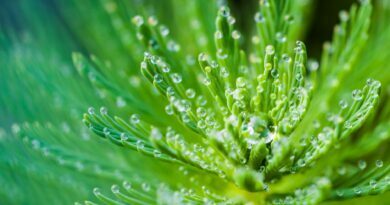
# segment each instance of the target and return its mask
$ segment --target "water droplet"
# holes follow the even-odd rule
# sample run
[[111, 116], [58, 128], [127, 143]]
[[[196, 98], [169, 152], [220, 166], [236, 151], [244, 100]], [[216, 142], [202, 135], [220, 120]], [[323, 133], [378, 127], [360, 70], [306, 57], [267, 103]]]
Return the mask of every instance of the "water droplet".
[[161, 157], [161, 152], [158, 150], [154, 150], [153, 153], [154, 157], [158, 158]]
[[228, 55], [224, 50], [220, 49], [218, 49], [217, 53], [217, 57], [220, 59], [225, 59], [229, 56]]
[[106, 136], [110, 135], [110, 132], [108, 128], [106, 127], [104, 127], [103, 130], [104, 135]]
[[354, 191], [357, 195], [360, 195], [361, 193], [362, 192], [360, 187], [356, 187], [355, 186]]
[[267, 55], [273, 55], [275, 52], [275, 50], [273, 46], [272, 45], [268, 45], [265, 50], [265, 51]]
[[187, 89], [186, 92], [185, 91], [187, 97], [191, 99], [195, 97], [195, 91], [194, 90], [190, 88], [191, 89]]
[[376, 160], [376, 161], [375, 165], [376, 163], [376, 167], [381, 168], [383, 165], [383, 161], [381, 160]]
[[340, 11], [339, 13], [339, 17], [341, 21], [346, 22], [344, 21], [348, 21], [349, 17], [348, 13], [345, 11]]
[[282, 60], [285, 62], [290, 62], [291, 60], [291, 59], [288, 54], [283, 54], [282, 56]]
[[130, 190], [132, 188], [131, 183], [127, 182], [129, 181], [124, 181], [122, 185], [126, 190]]
[[173, 41], [174, 40], [169, 40], [171, 41], [168, 41], [167, 45], [167, 49], [170, 51], [174, 52], [178, 52], [180, 49], [180, 45]]
[[348, 129], [351, 128], [352, 128], [352, 123], [351, 122], [347, 120], [347, 121], [344, 122], [344, 127]]
[[120, 108], [126, 106], [126, 102], [123, 98], [119, 96], [119, 97], [116, 98], [116, 106]]
[[93, 107], [89, 107], [88, 109], [88, 113], [91, 115], [95, 114], [95, 109]]
[[148, 24], [152, 26], [156, 26], [158, 22], [156, 18], [154, 16], [150, 16], [148, 19]]
[[170, 72], [170, 67], [169, 66], [165, 64], [162, 68], [162, 70], [165, 74], [166, 73]]
[[279, 76], [279, 74], [277, 70], [276, 69], [272, 69], [271, 72], [271, 76], [274, 78], [278, 78]]
[[174, 113], [173, 107], [171, 105], [167, 105], [165, 108], [165, 112], [169, 115], [173, 115]]
[[140, 150], [144, 148], [144, 143], [140, 140], [139, 139], [136, 143], [137, 150]]
[[348, 103], [344, 100], [340, 100], [339, 103], [340, 108], [342, 109], [346, 109], [348, 107]]
[[377, 181], [373, 179], [369, 181], [369, 185], [374, 189], [375, 189], [377, 185]]
[[223, 37], [223, 35], [221, 31], [217, 30], [215, 33], [215, 38], [218, 39], [222, 39]]
[[138, 27], [142, 25], [144, 22], [144, 21], [143, 17], [142, 17], [138, 15], [132, 18], [132, 22]]
[[236, 19], [234, 17], [230, 16], [228, 18], [228, 22], [231, 26], [232, 25], [236, 22]]
[[372, 78], [368, 78], [366, 81], [366, 84], [369, 86], [373, 84], [374, 80]]
[[221, 71], [221, 75], [223, 78], [227, 78], [229, 76], [229, 72], [227, 71], [226, 67], [221, 67], [220, 73]]
[[204, 85], [209, 86], [211, 84], [211, 80], [210, 79], [206, 77], [205, 79], [204, 77], [203, 83]]
[[230, 15], [230, 11], [228, 7], [224, 6], [220, 8], [220, 15], [224, 17], [229, 17]]
[[119, 187], [118, 185], [113, 185], [111, 186], [111, 190], [114, 194], [118, 194], [120, 192]]
[[297, 73], [295, 76], [296, 80], [300, 82], [303, 78], [303, 75], [301, 73]]
[[363, 170], [364, 169], [365, 169], [367, 165], [366, 161], [362, 160], [359, 160], [358, 165], [359, 169]]
[[197, 111], [197, 116], [201, 118], [205, 116], [206, 116], [207, 112], [205, 111], [207, 110], [202, 107], [198, 107], [200, 108], [197, 108], [196, 113]]
[[93, 190], [94, 195], [100, 195], [100, 191], [99, 188], [95, 187]]
[[149, 192], [150, 190], [150, 185], [149, 185], [146, 183], [142, 183], [141, 188], [142, 186], [142, 188], [145, 192]]
[[126, 133], [122, 133], [120, 134], [120, 138], [123, 142], [124, 141], [128, 140], [128, 135], [127, 137]]
[[232, 38], [237, 40], [238, 39], [242, 36], [241, 35], [237, 30], [234, 30], [232, 33]]
[[277, 38], [278, 42], [283, 43], [287, 41], [286, 35], [285, 37], [283, 34], [284, 33], [279, 32], [277, 33], [276, 34], [276, 40]]
[[197, 98], [197, 105], [199, 106], [203, 106], [207, 104], [207, 101], [205, 97], [201, 95], [200, 94]]
[[163, 82], [163, 77], [159, 74], [155, 74], [154, 77], [154, 82], [159, 83]]
[[254, 17], [255, 22], [259, 23], [263, 23], [265, 20], [264, 16], [259, 12], [257, 12]]
[[202, 129], [206, 128], [206, 124], [204, 120], [199, 120], [197, 123], [197, 127], [201, 129]]
[[342, 197], [344, 195], [343, 191], [339, 190], [336, 190], [336, 192], [337, 196]]
[[160, 32], [162, 36], [167, 36], [168, 35], [170, 31], [169, 30], [166, 26], [161, 25], [159, 28]]
[[241, 77], [238, 77], [236, 81], [236, 86], [239, 88], [244, 88], [246, 86], [246, 82], [245, 78]]
[[103, 115], [107, 115], [108, 112], [106, 107], [101, 107], [100, 109], [100, 113]]
[[130, 122], [133, 124], [138, 124], [140, 122], [140, 118], [138, 114], [132, 114], [130, 118]]
[[352, 94], [352, 98], [357, 101], [359, 101], [363, 99], [363, 95], [361, 90], [357, 89], [355, 90], [353, 90]]
[[176, 84], [181, 83], [182, 82], [182, 78], [180, 74], [176, 73], [172, 73], [174, 74], [171, 74], [172, 81]]
[[305, 160], [304, 159], [300, 159], [297, 161], [297, 165], [300, 167], [304, 167], [305, 165]]
[[312, 72], [317, 71], [319, 67], [319, 65], [318, 61], [314, 60], [310, 60], [308, 63], [308, 69]]

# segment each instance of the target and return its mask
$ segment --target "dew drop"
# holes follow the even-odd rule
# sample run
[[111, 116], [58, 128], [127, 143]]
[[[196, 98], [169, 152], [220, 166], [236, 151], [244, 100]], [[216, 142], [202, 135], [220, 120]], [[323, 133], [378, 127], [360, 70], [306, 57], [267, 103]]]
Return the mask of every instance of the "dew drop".
[[301, 80], [302, 82], [303, 76], [301, 73], [297, 73], [295, 76], [296, 80], [300, 82]]
[[221, 76], [224, 78], [226, 78], [230, 75], [226, 68], [227, 67], [221, 67], [220, 73], [221, 71]]
[[158, 22], [156, 18], [154, 16], [150, 16], [148, 19], [148, 24], [152, 26], [156, 26]]
[[269, 45], [267, 46], [265, 51], [267, 55], [273, 55], [275, 52], [275, 50], [273, 46], [271, 45]]
[[232, 38], [237, 40], [238, 39], [242, 36], [241, 35], [237, 30], [234, 30], [232, 33]]
[[158, 150], [154, 150], [153, 153], [154, 157], [158, 158], [161, 157], [161, 152]]
[[376, 161], [375, 165], [376, 163], [376, 167], [381, 168], [383, 165], [383, 161], [381, 160], [376, 160]]
[[91, 115], [95, 114], [95, 109], [93, 107], [89, 107], [88, 109], [88, 113]]
[[113, 185], [111, 186], [111, 190], [114, 194], [118, 194], [120, 192], [119, 187], [118, 185]]
[[223, 35], [221, 31], [217, 30], [215, 33], [215, 38], [218, 39], [222, 39], [223, 37]]
[[204, 107], [199, 107], [198, 109], [197, 107], [196, 113], [197, 111], [197, 116], [201, 118], [206, 116], [206, 109], [202, 108]]
[[369, 184], [371, 188], [375, 189], [377, 185], [377, 181], [373, 179], [369, 181]]
[[288, 54], [283, 54], [282, 56], [282, 60], [285, 62], [290, 62], [291, 60], [291, 59]]
[[234, 17], [230, 16], [228, 18], [228, 22], [231, 26], [232, 25], [236, 22], [236, 19]]
[[100, 109], [100, 113], [103, 115], [107, 115], [108, 112], [106, 107], [101, 107]]
[[277, 70], [276, 69], [272, 69], [271, 72], [271, 76], [274, 78], [278, 78], [279, 76], [279, 74]]
[[167, 105], [165, 108], [165, 112], [169, 115], [173, 115], [174, 113], [173, 107], [171, 105]]
[[345, 11], [340, 11], [339, 16], [340, 20], [344, 22], [348, 20], [349, 18], [349, 16], [347, 12]]
[[339, 190], [336, 190], [336, 192], [337, 196], [342, 197], [344, 195], [343, 191]]
[[117, 97], [116, 100], [116, 106], [120, 108], [126, 106], [126, 101], [121, 97]]
[[228, 8], [225, 6], [224, 6], [220, 8], [220, 15], [224, 17], [229, 17], [230, 16], [230, 12], [229, 8]]
[[344, 100], [340, 100], [339, 103], [340, 108], [342, 109], [346, 109], [348, 107], [348, 103]]
[[352, 97], [355, 101], [359, 101], [363, 99], [363, 95], [361, 90], [357, 89], [352, 92]]
[[142, 186], [142, 188], [145, 192], [149, 192], [150, 190], [150, 185], [149, 185], [146, 183], [142, 183], [141, 188]]
[[160, 32], [162, 36], [167, 36], [169, 33], [169, 29], [165, 26], [161, 25], [159, 28]]
[[226, 59], [228, 56], [228, 54], [221, 49], [218, 49], [217, 53], [217, 57], [220, 59]]
[[109, 134], [110, 136], [110, 132], [108, 128], [106, 127], [104, 127], [103, 130], [104, 135], [108, 136]]
[[264, 16], [259, 12], [257, 12], [254, 17], [255, 22], [259, 23], [263, 23], [265, 20]]
[[127, 133], [121, 133], [120, 135], [120, 139], [123, 141], [127, 141], [128, 139], [127, 135], [125, 134]]
[[140, 118], [138, 114], [132, 114], [130, 118], [130, 122], [133, 124], [138, 124], [140, 122]]
[[360, 195], [362, 191], [361, 188], [357, 187], [356, 187], [352, 190], [354, 190], [355, 194]]
[[176, 84], [181, 83], [182, 82], [182, 78], [180, 74], [176, 73], [172, 73], [174, 74], [171, 74], [172, 81]]
[[124, 181], [122, 185], [126, 190], [130, 190], [132, 188], [131, 184], [127, 181]]
[[246, 82], [245, 78], [241, 77], [238, 77], [236, 81], [236, 86], [239, 88], [244, 88], [246, 86]]
[[364, 169], [365, 169], [367, 165], [366, 161], [362, 160], [359, 160], [358, 165], [359, 169], [363, 170]]
[[144, 143], [140, 140], [139, 139], [136, 143], [136, 146], [138, 150], [140, 150], [144, 148]]
[[138, 27], [142, 25], [144, 22], [144, 21], [143, 17], [142, 17], [138, 15], [132, 18], [132, 22]]
[[154, 82], [159, 83], [163, 82], [163, 77], [159, 74], [155, 74], [154, 77]]
[[100, 195], [100, 191], [99, 188], [95, 187], [93, 190], [94, 195]]
[[190, 88], [185, 91], [187, 92], [185, 92], [187, 97], [191, 99], [195, 97], [195, 91], [192, 89]]

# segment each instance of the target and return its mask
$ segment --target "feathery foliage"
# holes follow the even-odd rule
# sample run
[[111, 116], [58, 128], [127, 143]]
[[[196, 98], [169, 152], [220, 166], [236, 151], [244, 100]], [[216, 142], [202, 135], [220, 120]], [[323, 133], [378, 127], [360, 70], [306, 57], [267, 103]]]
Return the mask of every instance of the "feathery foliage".
[[179, 1], [128, 0], [70, 1], [44, 0], [35, 1], [19, 0], [13, 2], [4, 2], [0, 9], [0, 77], [0, 161], [0, 204], [134, 204], [138, 205], [161, 204], [345, 204], [367, 203], [389, 204], [390, 175], [388, 151], [390, 135], [390, 67], [388, 63], [390, 43], [390, 3], [385, 0], [361, 0], [339, 14], [339, 21], [329, 42], [325, 42], [319, 56], [311, 55], [311, 50], [316, 50], [305, 40], [316, 16], [314, 10], [318, 2], [313, 0], [256, 0], [256, 13], [234, 8], [251, 2], [193, 0]]

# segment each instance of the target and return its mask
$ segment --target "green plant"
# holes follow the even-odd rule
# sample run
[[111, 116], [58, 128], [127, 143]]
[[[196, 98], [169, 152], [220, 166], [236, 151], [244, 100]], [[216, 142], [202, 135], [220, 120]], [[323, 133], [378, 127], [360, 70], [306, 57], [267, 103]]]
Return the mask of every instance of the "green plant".
[[[21, 0], [16, 3], [5, 3], [1, 11], [1, 95], [0, 167], [0, 202], [6, 204], [61, 204], [85, 201], [86, 205], [97, 204], [314, 204], [332, 201], [336, 203], [389, 203], [389, 167], [390, 105], [388, 101], [390, 94], [389, 53], [390, 27], [386, 24], [390, 19], [390, 5], [388, 1], [362, 1], [339, 13], [340, 21], [334, 30], [332, 41], [325, 43], [318, 62], [303, 42], [312, 12], [315, 2], [307, 0], [261, 0], [253, 19], [247, 19], [246, 11], [228, 8], [241, 3], [218, 1], [123, 1], [119, 0], [81, 1], [36, 1]], [[233, 15], [241, 15], [239, 23]]]

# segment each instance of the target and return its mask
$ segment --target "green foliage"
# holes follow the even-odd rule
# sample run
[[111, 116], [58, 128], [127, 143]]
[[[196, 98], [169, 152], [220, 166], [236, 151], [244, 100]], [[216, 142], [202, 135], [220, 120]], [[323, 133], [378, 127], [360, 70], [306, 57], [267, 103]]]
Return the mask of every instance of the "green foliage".
[[[390, 67], [387, 61], [390, 57], [390, 27], [385, 23], [390, 21], [390, 3], [385, 0], [362, 0], [339, 14], [340, 22], [335, 27], [331, 42], [325, 42], [319, 62], [311, 54], [310, 42], [304, 43], [307, 29], [313, 16], [316, 2], [309, 0], [259, 0], [257, 11], [250, 19], [243, 18], [242, 10], [228, 8], [241, 3], [201, 0], [171, 1], [136, 0], [64, 1], [42, 0], [35, 2], [20, 0], [14, 3], [5, 3], [0, 10], [0, 77], [0, 170], [0, 204], [134, 204], [138, 205], [161, 204], [345, 204], [368, 203], [389, 204], [390, 175], [388, 151], [390, 135]], [[238, 23], [234, 15], [241, 16]]]

